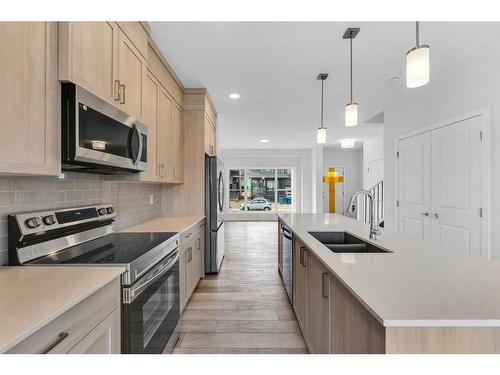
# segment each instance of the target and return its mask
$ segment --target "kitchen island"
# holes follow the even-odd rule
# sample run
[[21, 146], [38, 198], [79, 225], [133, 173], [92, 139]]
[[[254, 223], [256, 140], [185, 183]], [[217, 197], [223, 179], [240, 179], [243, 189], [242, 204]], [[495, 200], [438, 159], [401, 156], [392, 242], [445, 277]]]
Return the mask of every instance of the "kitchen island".
[[[293, 232], [293, 257], [292, 261], [293, 287], [293, 306], [310, 351], [321, 353], [500, 353], [500, 263], [462, 253], [425, 242], [385, 229], [381, 229], [382, 235], [376, 240], [369, 239], [369, 225], [337, 214], [279, 214], [280, 230], [283, 223]], [[386, 251], [381, 253], [335, 253], [310, 234], [310, 232], [345, 232]], [[280, 248], [280, 270], [283, 266], [283, 255]]]

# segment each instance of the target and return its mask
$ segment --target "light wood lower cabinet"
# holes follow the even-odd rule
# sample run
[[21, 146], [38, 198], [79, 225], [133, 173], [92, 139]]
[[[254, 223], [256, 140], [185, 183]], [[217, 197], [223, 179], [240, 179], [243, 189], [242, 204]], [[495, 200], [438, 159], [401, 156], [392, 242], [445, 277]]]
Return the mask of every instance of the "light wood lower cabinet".
[[307, 311], [306, 307], [307, 301], [307, 293], [306, 295], [307, 287], [307, 250], [297, 238], [294, 238], [293, 251], [293, 306], [299, 326], [300, 326], [304, 334], [306, 331], [306, 317]]
[[120, 309], [116, 309], [101, 322], [76, 345], [67, 354], [111, 354], [120, 353], [120, 346], [121, 344], [119, 339], [120, 335]]
[[385, 352], [385, 329], [357, 299], [333, 276], [331, 279], [331, 299], [330, 303], [331, 315], [331, 352], [342, 354], [380, 354]]
[[309, 346], [311, 352], [317, 354], [329, 353], [330, 345], [330, 337], [329, 333], [330, 327], [330, 294], [329, 290], [330, 282], [330, 278], [328, 273], [319, 260], [310, 253], [307, 258], [307, 316], [306, 333]]
[[8, 351], [8, 353], [43, 354], [84, 353], [103, 354], [120, 354], [120, 294], [121, 290], [120, 277], [115, 279], [57, 318], [40, 329]]
[[0, 174], [57, 175], [60, 171], [60, 89], [57, 77], [57, 22], [0, 22], [0, 86]]
[[385, 329], [338, 280], [335, 276], [331, 275], [322, 263], [298, 238], [294, 236], [294, 256], [293, 279], [294, 297], [293, 302], [294, 310], [308, 348], [313, 353], [383, 353], [385, 349]]
[[201, 222], [180, 234], [180, 278], [180, 306], [182, 311], [195, 289], [201, 277], [204, 277], [204, 238], [205, 234], [204, 230], [205, 226], [204, 222]]

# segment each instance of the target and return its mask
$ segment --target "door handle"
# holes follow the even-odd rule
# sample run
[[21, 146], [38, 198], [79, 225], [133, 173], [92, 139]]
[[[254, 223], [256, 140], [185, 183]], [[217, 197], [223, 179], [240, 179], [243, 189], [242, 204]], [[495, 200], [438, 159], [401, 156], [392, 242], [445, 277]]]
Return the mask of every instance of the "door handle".
[[439, 214], [437, 213], [433, 213], [432, 216], [437, 219], [438, 217], [439, 219]]
[[303, 247], [301, 247], [302, 259], [302, 263], [301, 263], [303, 267], [306, 267], [307, 265], [307, 259], [306, 261], [307, 255], [307, 248]]
[[429, 213], [427, 212], [423, 212], [422, 215], [428, 217], [429, 215]]
[[299, 261], [302, 266], [303, 266], [303, 253], [304, 247], [300, 247], [299, 254]]
[[327, 272], [323, 272], [322, 275], [322, 297], [324, 298], [328, 298], [328, 293], [326, 291], [325, 285], [325, 281], [326, 277], [324, 277], [328, 275], [328, 273]]
[[119, 101], [120, 99], [120, 80], [115, 80], [114, 83], [114, 97], [115, 101]]
[[120, 104], [125, 104], [126, 102], [125, 86], [124, 84], [120, 84], [120, 88], [121, 88], [120, 92], [121, 99]]
[[48, 353], [58, 345], [65, 339], [70, 335], [66, 332], [60, 332], [56, 340], [46, 348], [42, 351], [41, 350], [40, 354], [46, 354]]

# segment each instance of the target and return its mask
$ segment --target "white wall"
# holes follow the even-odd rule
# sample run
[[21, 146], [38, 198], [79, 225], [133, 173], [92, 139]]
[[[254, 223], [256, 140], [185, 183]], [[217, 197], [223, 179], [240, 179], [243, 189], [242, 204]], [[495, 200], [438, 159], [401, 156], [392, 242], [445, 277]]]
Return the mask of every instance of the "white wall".
[[344, 171], [345, 177], [344, 182], [345, 206], [346, 206], [352, 194], [356, 191], [362, 189], [363, 185], [363, 149], [351, 149], [331, 148], [325, 147], [323, 150], [323, 173], [326, 168], [331, 167], [344, 167]]
[[[219, 157], [222, 161], [226, 170], [242, 168], [289, 168], [293, 170], [293, 180], [295, 192], [295, 208], [296, 212], [311, 212], [312, 208], [312, 198], [311, 149], [305, 149], [249, 150], [219, 150]], [[225, 213], [223, 217], [227, 220], [267, 220], [275, 218], [270, 214], [247, 213], [244, 212], [240, 213]], [[226, 190], [226, 198], [230, 193]], [[224, 188], [228, 189], [228, 185]]]
[[369, 189], [377, 182], [384, 179], [383, 167], [384, 151], [384, 135], [382, 130], [378, 135], [363, 139], [363, 188]]
[[394, 184], [395, 141], [397, 136], [437, 123], [486, 106], [490, 107], [492, 160], [491, 210], [492, 214], [492, 254], [494, 258], [500, 259], [500, 231], [496, 230], [500, 224], [500, 148], [494, 146], [500, 143], [500, 70], [499, 66], [500, 56], [500, 44], [497, 37], [493, 42], [484, 46], [481, 51], [461, 61], [450, 61], [448, 68], [435, 74], [431, 70], [431, 82], [426, 86], [415, 89], [407, 89], [403, 87], [394, 90], [385, 106], [384, 153], [384, 162], [386, 211], [386, 227], [391, 228], [395, 227], [394, 207], [395, 203]]

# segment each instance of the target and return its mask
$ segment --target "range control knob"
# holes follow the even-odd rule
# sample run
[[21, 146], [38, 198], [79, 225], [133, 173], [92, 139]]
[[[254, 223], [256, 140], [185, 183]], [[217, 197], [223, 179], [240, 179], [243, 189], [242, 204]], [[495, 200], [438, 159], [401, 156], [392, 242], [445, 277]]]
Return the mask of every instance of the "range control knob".
[[114, 211], [113, 207], [108, 207], [107, 210], [108, 215], [109, 214], [113, 214], [114, 212]]
[[28, 228], [33, 229], [38, 227], [41, 225], [41, 221], [40, 221], [39, 217], [33, 217], [26, 220], [25, 223]]
[[99, 208], [98, 210], [98, 214], [101, 216], [106, 215], [107, 213], [107, 212], [106, 208]]
[[43, 222], [43, 223], [48, 226], [56, 223], [56, 219], [54, 215], [49, 215], [42, 218]]

